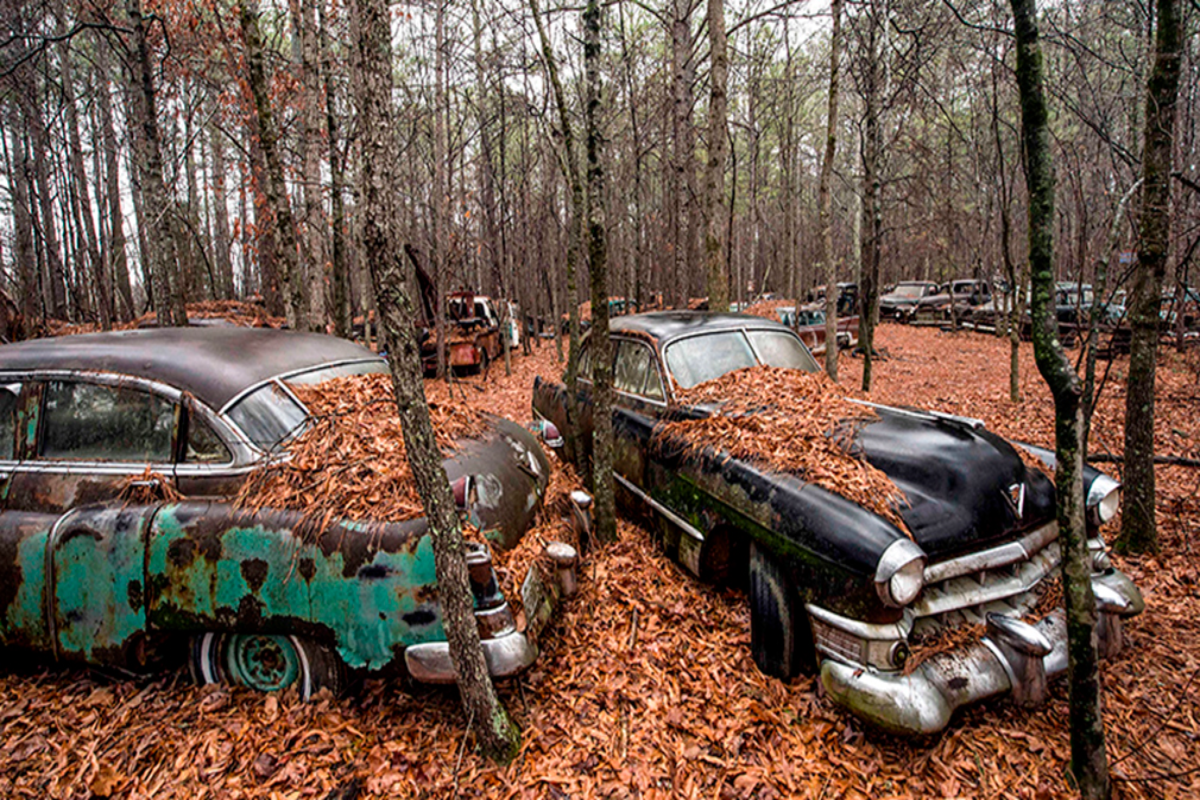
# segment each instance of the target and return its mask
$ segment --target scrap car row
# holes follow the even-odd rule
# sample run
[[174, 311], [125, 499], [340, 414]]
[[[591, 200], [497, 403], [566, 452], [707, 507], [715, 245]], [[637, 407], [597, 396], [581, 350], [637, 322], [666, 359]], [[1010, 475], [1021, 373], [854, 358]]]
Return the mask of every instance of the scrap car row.
[[[453, 682], [425, 520], [338, 522], [313, 531], [299, 511], [241, 506], [232, 499], [256, 468], [288, 459], [287, 444], [310, 416], [292, 387], [386, 369], [386, 362], [364, 347], [322, 335], [219, 326], [80, 335], [3, 346], [0, 358], [0, 646], [72, 661], [144, 672], [184, 653], [197, 680], [240, 684], [269, 691], [295, 685], [304, 698], [324, 687], [337, 690], [355, 675], [397, 672], [428, 682]], [[853, 427], [850, 449], [886, 475], [906, 499], [892, 519], [802, 477], [704, 446], [664, 440], [661, 425], [711, 416], [718, 406], [688, 401], [688, 391], [741, 369], [821, 371], [794, 327], [751, 315], [663, 311], [613, 318], [615, 478], [621, 512], [645, 520], [671, 557], [700, 580], [745, 586], [750, 599], [751, 651], [759, 670], [782, 679], [815, 671], [831, 699], [878, 727], [906, 733], [935, 733], [964, 704], [1003, 693], [1028, 706], [1045, 700], [1047, 679], [1066, 670], [1066, 625], [1061, 607], [1046, 605], [1061, 562], [1052, 482], [976, 419], [869, 404], [868, 420]], [[465, 442], [443, 463], [463, 513], [489, 535], [467, 553], [477, 618], [489, 667], [496, 678], [518, 674], [538, 658], [537, 634], [576, 582], [560, 543], [549, 545], [565, 568], [549, 579], [533, 568], [522, 585], [523, 620], [514, 615], [497, 582], [491, 553], [519, 543], [543, 503], [551, 469], [544, 447], [569, 460], [588, 455], [592, 414], [590, 338], [583, 339], [575, 403], [561, 381], [536, 378], [529, 426], [491, 417], [485, 434]], [[1121, 650], [1123, 621], [1145, 607], [1136, 586], [1110, 562], [1098, 528], [1118, 511], [1119, 485], [1090, 467], [1085, 473], [1088, 535], [1102, 655]], [[983, 625], [984, 636], [915, 662], [917, 643], [966, 625]], [[157, 501], [130, 501], [129, 486], [170, 487]], [[586, 531], [589, 497], [575, 491], [573, 516]], [[814, 399], [797, 395], [778, 401], [800, 411]], [[1053, 454], [1025, 446], [1052, 466]]]

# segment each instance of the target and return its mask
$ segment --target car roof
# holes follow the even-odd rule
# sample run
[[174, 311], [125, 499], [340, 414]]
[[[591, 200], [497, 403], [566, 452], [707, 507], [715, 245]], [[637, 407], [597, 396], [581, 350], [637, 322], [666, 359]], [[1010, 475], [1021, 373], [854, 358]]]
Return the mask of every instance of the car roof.
[[761, 317], [738, 313], [723, 313], [679, 310], [652, 312], [623, 316], [610, 320], [610, 332], [647, 335], [665, 344], [674, 339], [698, 333], [745, 328], [767, 329], [791, 331], [786, 325]]
[[337, 337], [272, 329], [270, 328], [222, 327], [161, 328], [87, 334], [37, 339], [0, 346], [0, 371], [67, 370], [98, 371], [132, 375], [164, 383], [191, 394], [217, 410], [246, 389], [274, 377], [332, 363], [378, 358], [372, 351]]

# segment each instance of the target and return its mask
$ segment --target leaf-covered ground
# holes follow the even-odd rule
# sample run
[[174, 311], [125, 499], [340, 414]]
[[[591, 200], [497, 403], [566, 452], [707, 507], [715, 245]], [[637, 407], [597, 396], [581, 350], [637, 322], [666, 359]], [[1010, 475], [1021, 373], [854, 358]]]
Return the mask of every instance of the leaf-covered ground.
[[[623, 523], [619, 543], [585, 561], [580, 592], [543, 642], [545, 653], [533, 671], [501, 688], [508, 707], [524, 728], [524, 750], [512, 766], [496, 767], [476, 756], [454, 692], [372, 680], [351, 696], [301, 705], [292, 697], [188, 686], [184, 671], [138, 682], [60, 668], [28, 668], [0, 674], [0, 797], [348, 798], [353, 797], [839, 797], [1066, 797], [1066, 684], [1056, 681], [1047, 707], [1030, 714], [999, 700], [965, 709], [944, 734], [918, 742], [880, 735], [817, 696], [809, 677], [787, 684], [760, 676], [749, 655], [748, 611], [743, 595], [699, 584], [663, 557], [645, 531]], [[1104, 669], [1109, 747], [1119, 792], [1128, 797], [1196, 797], [1200, 788], [1200, 724], [1200, 579], [1193, 550], [1200, 547], [1200, 470], [1165, 466], [1159, 470], [1159, 513], [1164, 556], [1118, 561], [1147, 592], [1148, 612], [1127, 627], [1129, 647]], [[1052, 429], [1048, 395], [1039, 383], [1027, 345], [1022, 351], [1022, 405], [1008, 403], [1008, 343], [989, 337], [884, 326], [879, 343], [889, 357], [877, 367], [873, 399], [979, 416], [1002, 433], [1049, 445]], [[1161, 420], [1156, 434], [1160, 454], [1197, 457], [1200, 354], [1163, 353], [1158, 392]], [[532, 374], [558, 375], [551, 345], [529, 358], [515, 357], [512, 379], [496, 363], [486, 384], [474, 377], [460, 386], [500, 413], [527, 420]], [[1093, 435], [1095, 451], [1121, 453], [1124, 358], [1110, 370]], [[861, 361], [842, 359], [842, 382], [857, 387]]]

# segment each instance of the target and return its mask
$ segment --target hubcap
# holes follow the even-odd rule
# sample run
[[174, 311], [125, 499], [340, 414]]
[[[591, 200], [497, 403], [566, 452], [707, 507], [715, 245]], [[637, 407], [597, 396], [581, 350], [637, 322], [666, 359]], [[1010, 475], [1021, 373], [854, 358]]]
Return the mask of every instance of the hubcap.
[[267, 692], [281, 690], [295, 682], [300, 674], [299, 657], [292, 642], [287, 636], [269, 635], [251, 635], [235, 634], [230, 637], [227, 653], [227, 661], [231, 679], [246, 686]]

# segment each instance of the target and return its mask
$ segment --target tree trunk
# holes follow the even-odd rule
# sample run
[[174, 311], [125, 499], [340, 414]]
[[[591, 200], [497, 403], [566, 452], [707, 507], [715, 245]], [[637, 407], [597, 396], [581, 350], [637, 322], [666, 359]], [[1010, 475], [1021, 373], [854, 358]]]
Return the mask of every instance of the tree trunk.
[[213, 175], [213, 191], [214, 218], [213, 222], [216, 278], [215, 297], [219, 299], [232, 299], [234, 295], [229, 214], [228, 207], [228, 191], [226, 183], [227, 163], [225, 157], [224, 134], [214, 126], [209, 132], [209, 148], [211, 156]]
[[1054, 263], [1053, 259], [1054, 185], [1047, 112], [1043, 87], [1043, 63], [1037, 28], [1035, 0], [1011, 0], [1015, 21], [1017, 52], [1016, 70], [1020, 99], [1029, 202], [1028, 215], [1029, 257], [1033, 297], [1032, 312], [1035, 360], [1056, 402], [1057, 516], [1063, 555], [1063, 579], [1067, 618], [1068, 648], [1069, 721], [1072, 750], [1071, 767], [1084, 799], [1108, 798], [1111, 793], [1101, 712], [1101, 696], [1095, 639], [1096, 607], [1090, 580], [1091, 569], [1084, 523], [1081, 430], [1081, 384], [1060, 343], [1054, 304]]
[[351, 286], [345, 229], [347, 223], [343, 193], [344, 181], [345, 153], [338, 153], [339, 126], [336, 111], [336, 88], [333, 76], [333, 55], [325, 2], [317, 2], [320, 33], [321, 68], [325, 91], [325, 110], [331, 181], [331, 247], [330, 288], [334, 334], [340, 337], [349, 337], [352, 328]]
[[446, 139], [446, 105], [445, 72], [446, 68], [445, 13], [446, 0], [436, 0], [435, 35], [435, 94], [433, 112], [433, 185], [431, 191], [431, 209], [433, 236], [432, 259], [436, 293], [433, 323], [436, 331], [437, 347], [437, 373], [439, 377], [448, 377], [450, 368], [447, 363], [446, 288], [448, 277], [448, 262], [446, 204], [448, 190], [446, 179], [447, 144]]
[[97, 93], [104, 161], [104, 175], [109, 223], [108, 259], [107, 270], [112, 276], [116, 295], [121, 300], [117, 308], [117, 317], [123, 321], [129, 321], [136, 316], [128, 265], [121, 198], [118, 143], [114, 124], [109, 84], [111, 69], [109, 65], [109, 45], [98, 32], [95, 44], [96, 60], [96, 72], [99, 77], [99, 85]]
[[465, 547], [454, 502], [438, 448], [424, 394], [419, 348], [414, 335], [416, 278], [405, 256], [399, 224], [400, 206], [395, 154], [399, 152], [392, 109], [392, 59], [390, 14], [386, 0], [352, 0], [350, 12], [358, 18], [356, 52], [361, 80], [358, 84], [362, 157], [361, 184], [363, 239], [379, 311], [385, 330], [396, 401], [408, 457], [425, 510], [434, 551], [439, 603], [469, 727], [475, 725], [483, 750], [496, 760], [509, 761], [519, 749], [519, 735], [495, 693], [482, 652], [465, 560]]
[[154, 82], [155, 67], [148, 39], [147, 22], [143, 16], [141, 0], [127, 0], [126, 8], [134, 33], [135, 50], [133, 100], [137, 147], [146, 241], [148, 250], [142, 254], [148, 260], [153, 289], [152, 298], [159, 326], [187, 326], [187, 315], [179, 278], [174, 229], [174, 212], [166, 189], [160, 132], [157, 116], [157, 97]]
[[[302, 84], [301, 135], [303, 158], [304, 250], [307, 256], [307, 273], [304, 277], [309, 287], [308, 298], [309, 302], [305, 311], [311, 329], [324, 331], [327, 314], [326, 296], [327, 284], [325, 265], [325, 240], [326, 222], [323, 209], [321, 177], [321, 130], [323, 118], [321, 99], [322, 92], [317, 37], [314, 16], [314, 0], [298, 0], [293, 9], [300, 47]], [[325, 0], [316, 0], [322, 6]]]
[[[68, 161], [77, 199], [76, 211], [87, 258], [87, 281], [96, 292], [96, 309], [102, 330], [112, 329], [111, 291], [101, 257], [90, 197], [76, 106], [72, 59], [68, 39], [64, 37], [59, 44], [59, 52], [64, 111], [68, 135]], [[66, 29], [65, 16], [62, 7], [62, 0], [58, 0], [56, 13], [59, 17], [59, 35], [64, 34]]]
[[708, 159], [704, 189], [706, 278], [710, 312], [729, 312], [729, 282], [725, 259], [725, 220], [724, 183], [727, 141], [727, 76], [729, 63], [724, 20], [724, 0], [708, 0], [707, 8], [711, 58]]
[[[875, 0], [871, 1], [868, 17], [868, 51], [866, 55], [864, 84], [863, 187], [862, 228], [860, 234], [863, 261], [860, 279], [859, 328], [860, 347], [864, 355], [862, 379], [862, 391], [870, 391], [873, 377], [875, 312], [878, 302], [878, 288], [882, 241], [881, 179], [879, 175], [882, 143], [881, 116], [879, 38], [889, 21], [886, 17], [886, 6], [882, 21]], [[830, 292], [837, 294], [836, 286], [826, 286], [827, 298]], [[885, 52], [881, 58], [885, 59], [889, 56]], [[837, 344], [827, 343], [827, 348]]]
[[15, 246], [16, 285], [20, 295], [19, 307], [21, 319], [17, 329], [10, 331], [10, 337], [26, 339], [34, 337], [39, 317], [39, 298], [31, 203], [32, 166], [29, 162], [28, 148], [15, 121], [17, 114], [14, 106], [10, 106], [10, 120], [14, 121], [10, 128], [12, 134], [11, 151], [6, 163], [13, 194], [12, 202]]
[[1141, 553], [1158, 551], [1155, 511], [1156, 486], [1153, 462], [1156, 360], [1159, 335], [1161, 290], [1166, 268], [1170, 229], [1170, 177], [1181, 55], [1180, 0], [1158, 0], [1154, 67], [1147, 87], [1138, 262], [1134, 277], [1129, 315], [1132, 335], [1126, 402], [1124, 497], [1121, 531], [1114, 545], [1119, 552]]
[[[583, 185], [565, 91], [558, 73], [557, 62], [541, 17], [537, 0], [529, 0], [531, 13], [537, 28], [549, 79], [553, 88], [563, 140], [563, 170], [570, 189], [572, 214], [568, 234], [568, 244], [566, 258], [569, 346], [566, 375], [567, 395], [568, 435], [579, 473], [585, 474], [582, 448], [578, 440], [575, 421], [579, 419], [577, 404], [577, 373], [579, 353], [580, 323], [578, 306], [577, 269], [578, 254], [582, 244], [584, 219], [586, 214]], [[560, 322], [556, 318], [552, 323], [558, 328]]]
[[820, 248], [820, 258], [826, 290], [825, 304], [826, 334], [825, 369], [830, 378], [836, 381], [838, 374], [837, 319], [837, 261], [833, 253], [831, 184], [836, 153], [839, 106], [839, 61], [841, 42], [841, 14], [844, 0], [833, 0], [831, 5], [832, 25], [830, 44], [830, 71], [826, 139], [818, 187], [819, 221], [818, 244]]
[[278, 135], [271, 106], [262, 39], [259, 29], [257, 0], [239, 0], [239, 17], [245, 41], [247, 76], [256, 111], [259, 144], [265, 167], [262, 184], [272, 225], [278, 271], [279, 287], [283, 295], [286, 321], [293, 330], [307, 330], [307, 304], [305, 280], [298, 257], [296, 231], [284, 177], [283, 163], [278, 148]]
[[607, 235], [604, 216], [604, 172], [600, 162], [603, 134], [599, 127], [601, 108], [601, 91], [599, 73], [600, 45], [600, 10], [598, 0], [589, 0], [583, 15], [586, 88], [587, 167], [588, 190], [587, 195], [588, 240], [592, 314], [591, 354], [593, 389], [593, 489], [595, 495], [596, 533], [599, 543], [616, 541], [615, 500], [613, 482], [613, 437], [612, 416], [613, 394], [612, 349], [609, 337], [609, 313], [607, 277]]

